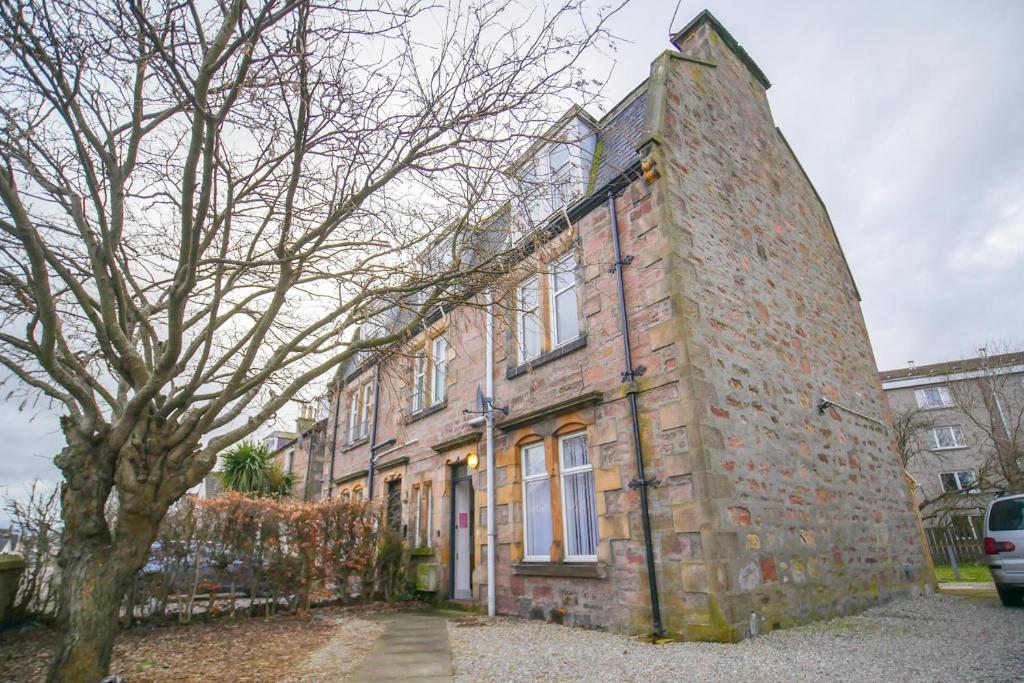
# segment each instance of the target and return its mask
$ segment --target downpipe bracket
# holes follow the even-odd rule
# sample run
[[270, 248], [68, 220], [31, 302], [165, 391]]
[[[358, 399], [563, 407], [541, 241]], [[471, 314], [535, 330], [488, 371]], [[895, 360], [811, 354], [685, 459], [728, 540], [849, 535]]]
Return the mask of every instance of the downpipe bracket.
[[619, 267], [631, 264], [634, 260], [634, 256], [630, 255], [626, 255], [620, 260], [613, 263], [608, 270], [609, 273], [615, 273]]
[[634, 479], [628, 483], [628, 488], [635, 490], [644, 487], [658, 487], [663, 483], [659, 478], [646, 479], [648, 480]]

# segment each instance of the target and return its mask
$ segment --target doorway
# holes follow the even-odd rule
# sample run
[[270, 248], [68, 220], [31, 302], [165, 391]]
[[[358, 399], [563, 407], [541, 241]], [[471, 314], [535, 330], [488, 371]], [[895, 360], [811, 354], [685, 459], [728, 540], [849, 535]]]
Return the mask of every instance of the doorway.
[[450, 554], [450, 594], [454, 600], [472, 600], [473, 596], [471, 582], [473, 551], [472, 545], [473, 523], [473, 493], [472, 476], [464, 462], [451, 467], [452, 494], [451, 499], [450, 532], [451, 543]]

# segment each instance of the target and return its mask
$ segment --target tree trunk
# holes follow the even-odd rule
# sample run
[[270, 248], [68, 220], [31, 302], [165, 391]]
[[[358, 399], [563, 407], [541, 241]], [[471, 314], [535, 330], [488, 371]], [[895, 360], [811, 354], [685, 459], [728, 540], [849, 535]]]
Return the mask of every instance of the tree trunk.
[[[108, 674], [113, 646], [118, 627], [120, 609], [136, 573], [144, 564], [156, 532], [156, 524], [137, 520], [126, 525], [122, 509], [115, 542], [105, 541], [99, 536], [66, 538], [61, 555], [62, 572], [59, 599], [58, 621], [60, 636], [57, 653], [50, 670], [48, 681], [66, 683], [95, 683]], [[136, 533], [124, 533], [129, 526]]]
[[117, 578], [124, 571], [114, 567], [115, 560], [110, 546], [102, 547], [95, 543], [77, 543], [69, 539], [62, 563], [62, 578], [60, 590], [58, 620], [61, 635], [56, 656], [50, 670], [48, 681], [67, 683], [94, 683], [107, 675], [118, 622], [118, 612], [128, 583]]
[[60, 638], [47, 680], [53, 683], [95, 683], [107, 675], [123, 600], [135, 574], [145, 563], [152, 542], [169, 503], [157, 503], [143, 486], [130, 493], [120, 489], [115, 521], [111, 525], [106, 518], [106, 505], [113, 489], [113, 460], [103, 458], [102, 445], [79, 442], [64, 449], [56, 461], [66, 475], [61, 498], [64, 531], [58, 562], [61, 572], [58, 600], [58, 627]]

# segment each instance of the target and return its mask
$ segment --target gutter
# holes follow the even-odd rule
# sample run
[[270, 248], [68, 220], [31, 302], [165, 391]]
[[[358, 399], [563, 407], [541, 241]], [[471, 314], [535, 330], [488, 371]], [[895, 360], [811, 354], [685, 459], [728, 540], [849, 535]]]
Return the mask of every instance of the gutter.
[[662, 624], [655, 567], [648, 495], [648, 487], [656, 485], [658, 481], [646, 479], [639, 422], [637, 396], [639, 390], [634, 379], [645, 372], [644, 366], [633, 368], [622, 271], [622, 267], [634, 261], [632, 256], [622, 257], [615, 203], [615, 192], [609, 191], [607, 197], [613, 239], [614, 263], [611, 270], [615, 271], [620, 319], [620, 330], [623, 342], [625, 370], [621, 376], [628, 401], [632, 432], [632, 439], [638, 478], [629, 483], [629, 487], [639, 489], [648, 581], [652, 613], [653, 638], [664, 637], [665, 630]]

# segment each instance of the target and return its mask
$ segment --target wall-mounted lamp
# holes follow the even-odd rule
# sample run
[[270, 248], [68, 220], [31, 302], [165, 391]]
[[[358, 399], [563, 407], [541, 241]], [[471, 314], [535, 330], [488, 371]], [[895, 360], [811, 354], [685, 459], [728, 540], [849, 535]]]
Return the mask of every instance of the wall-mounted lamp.
[[476, 453], [471, 452], [467, 455], [466, 459], [466, 463], [469, 469], [476, 469], [479, 463], [479, 459]]

